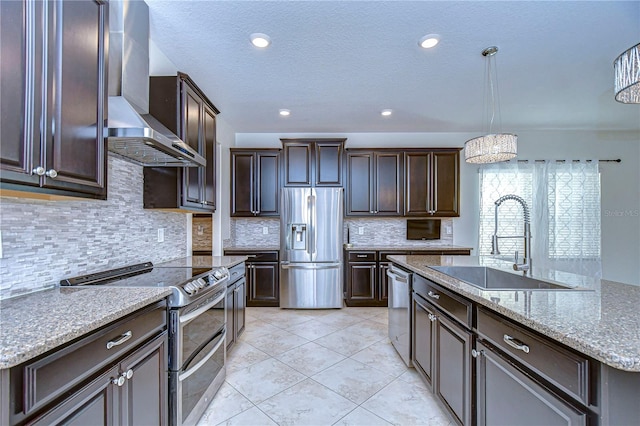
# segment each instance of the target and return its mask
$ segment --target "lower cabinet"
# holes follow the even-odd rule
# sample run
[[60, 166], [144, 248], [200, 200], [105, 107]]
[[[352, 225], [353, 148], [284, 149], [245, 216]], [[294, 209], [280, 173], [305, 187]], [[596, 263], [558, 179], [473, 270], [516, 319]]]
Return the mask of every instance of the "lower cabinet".
[[244, 289], [238, 291], [243, 291], [246, 295], [246, 306], [253, 307], [278, 307], [280, 303], [279, 282], [279, 251], [264, 251], [233, 249], [223, 251], [226, 256], [247, 256], [248, 260], [245, 263], [245, 269], [246, 281]]
[[244, 330], [245, 326], [246, 290], [245, 264], [243, 263], [230, 268], [230, 276], [233, 281], [227, 286], [226, 305], [226, 316], [227, 320], [226, 349], [230, 350]]
[[477, 382], [477, 425], [507, 425], [511, 426], [520, 425], [588, 425], [588, 415], [586, 410], [575, 407], [564, 400], [519, 368], [511, 361], [489, 346], [477, 341], [476, 347], [478, 352], [476, 360]]

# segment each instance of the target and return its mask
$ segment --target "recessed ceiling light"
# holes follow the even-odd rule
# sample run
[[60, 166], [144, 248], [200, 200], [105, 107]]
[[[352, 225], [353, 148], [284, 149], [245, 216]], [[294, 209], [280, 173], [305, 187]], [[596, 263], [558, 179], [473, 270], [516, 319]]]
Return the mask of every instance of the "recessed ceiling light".
[[388, 116], [392, 115], [392, 112], [394, 112], [390, 109], [384, 109], [381, 111], [381, 115], [384, 116]]
[[419, 44], [421, 47], [426, 49], [431, 48], [435, 46], [439, 43], [439, 40], [440, 36], [436, 34], [430, 34], [424, 36], [419, 40]]
[[279, 112], [280, 115], [283, 116], [289, 116], [291, 114], [290, 110], [286, 109], [280, 109]]
[[271, 44], [271, 40], [269, 36], [265, 34], [261, 33], [254, 33], [250, 35], [251, 43], [255, 46], [260, 48], [264, 48], [270, 45]]

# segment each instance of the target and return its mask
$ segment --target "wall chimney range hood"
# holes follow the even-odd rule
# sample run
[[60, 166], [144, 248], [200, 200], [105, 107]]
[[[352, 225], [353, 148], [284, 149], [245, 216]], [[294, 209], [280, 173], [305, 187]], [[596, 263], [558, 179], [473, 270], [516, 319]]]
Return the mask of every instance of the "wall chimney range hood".
[[108, 123], [107, 138], [109, 151], [129, 161], [145, 166], [180, 167], [204, 167], [207, 160], [148, 113], [149, 85], [149, 12], [147, 4], [143, 1], [127, 0], [114, 0], [109, 3], [110, 40], [109, 45], [109, 72]]

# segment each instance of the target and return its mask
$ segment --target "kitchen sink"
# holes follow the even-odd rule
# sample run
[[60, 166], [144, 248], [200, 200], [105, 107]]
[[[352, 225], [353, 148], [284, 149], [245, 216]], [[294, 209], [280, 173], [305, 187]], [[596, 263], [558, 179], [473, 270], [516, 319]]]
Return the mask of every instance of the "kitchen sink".
[[488, 267], [480, 266], [428, 266], [431, 268], [445, 274], [480, 288], [490, 290], [576, 290], [577, 288], [572, 287], [553, 282], [545, 281], [526, 276], [508, 272]]

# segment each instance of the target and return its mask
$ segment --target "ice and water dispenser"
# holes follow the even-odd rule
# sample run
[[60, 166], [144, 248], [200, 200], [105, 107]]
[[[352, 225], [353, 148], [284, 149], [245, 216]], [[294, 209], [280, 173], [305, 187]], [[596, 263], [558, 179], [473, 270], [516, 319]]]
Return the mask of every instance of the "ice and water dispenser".
[[290, 231], [291, 235], [289, 241], [290, 241], [290, 245], [289, 249], [294, 250], [307, 250], [307, 224], [290, 224]]

